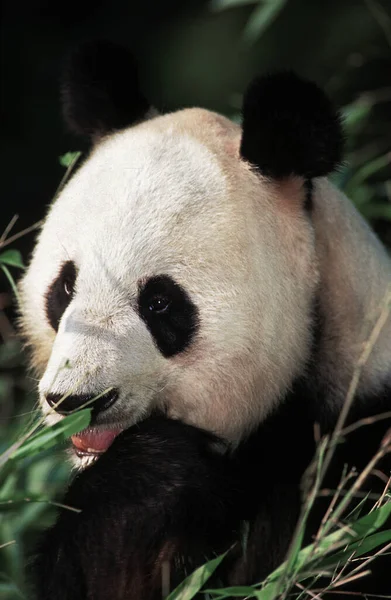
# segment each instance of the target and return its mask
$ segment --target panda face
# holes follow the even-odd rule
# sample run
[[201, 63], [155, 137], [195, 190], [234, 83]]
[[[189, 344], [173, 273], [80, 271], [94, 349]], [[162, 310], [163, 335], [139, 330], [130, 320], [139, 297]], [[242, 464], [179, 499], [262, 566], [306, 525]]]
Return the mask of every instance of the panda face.
[[339, 164], [343, 142], [340, 118], [323, 92], [314, 84], [288, 72], [256, 78], [244, 95], [241, 128], [219, 115], [200, 109], [189, 109], [159, 117], [139, 88], [137, 70], [128, 50], [100, 41], [83, 44], [68, 57], [62, 79], [62, 104], [65, 121], [74, 133], [88, 137], [94, 146], [93, 152], [67, 185], [49, 211], [29, 267], [21, 284], [21, 324], [40, 377], [40, 402], [49, 422], [61, 419], [62, 415], [93, 401], [93, 421], [89, 429], [76, 438], [78, 449], [104, 450], [117, 433], [156, 410], [217, 434], [234, 446], [280, 402], [296, 377], [302, 376], [309, 357], [312, 335], [313, 305], [319, 279], [312, 210], [317, 211], [312, 180], [327, 175]]
[[108, 42], [85, 43], [71, 55], [63, 75], [62, 94], [64, 119], [73, 132], [87, 136], [94, 145], [93, 152], [63, 190], [49, 211], [26, 275], [20, 284], [22, 325], [39, 377], [40, 403], [50, 423], [92, 401], [93, 420], [90, 428], [72, 440], [77, 448], [89, 454], [104, 451], [118, 433], [156, 410], [215, 433], [234, 446], [263, 420], [303, 372], [309, 356], [312, 333], [312, 309], [319, 278], [312, 219], [307, 209], [308, 181], [328, 174], [340, 161], [342, 138], [339, 118], [318, 86], [289, 73], [257, 78], [244, 96], [242, 129], [211, 111], [190, 109], [159, 117], [139, 89], [135, 65], [128, 52]]
[[41, 233], [29, 268], [21, 286], [24, 330], [32, 348], [36, 367], [41, 376], [39, 387], [41, 405], [50, 423], [62, 418], [57, 400], [64, 396], [64, 413], [99, 394], [106, 394], [94, 418], [93, 431], [120, 430], [142, 419], [154, 409], [217, 433], [234, 444], [268, 413], [306, 362], [310, 340], [309, 313], [317, 278], [312, 228], [303, 208], [305, 191], [302, 180], [293, 178], [277, 183], [266, 180], [239, 157], [240, 129], [224, 118], [199, 109], [191, 109], [156, 118], [104, 139], [66, 186], [51, 208]]

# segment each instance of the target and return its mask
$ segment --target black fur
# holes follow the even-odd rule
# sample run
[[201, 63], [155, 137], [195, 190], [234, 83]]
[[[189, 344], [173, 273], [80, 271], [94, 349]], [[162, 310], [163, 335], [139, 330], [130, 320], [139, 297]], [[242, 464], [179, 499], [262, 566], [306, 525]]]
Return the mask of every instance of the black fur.
[[[219, 581], [224, 585], [242, 585], [260, 581], [284, 560], [300, 513], [303, 488], [302, 477], [315, 451], [314, 424], [319, 421], [323, 434], [330, 430], [318, 417], [313, 396], [304, 380], [299, 380], [285, 401], [231, 457], [215, 451], [216, 438], [190, 426], [160, 417], [150, 418], [120, 435], [106, 453], [91, 467], [76, 477], [63, 501], [65, 505], [81, 509], [81, 514], [62, 509], [56, 524], [45, 536], [34, 568], [37, 598], [64, 600], [156, 600], [161, 598], [161, 572], [163, 563], [168, 562], [171, 572], [171, 588], [200, 564], [234, 545], [218, 572]], [[339, 446], [324, 483], [325, 488], [335, 489], [345, 464], [361, 470], [376, 451], [391, 423], [389, 419], [358, 428]], [[372, 564], [374, 575], [346, 586], [346, 590], [382, 594], [388, 593], [391, 556]], [[351, 420], [383, 411], [391, 396], [391, 391], [388, 387], [377, 397], [358, 399]], [[315, 506], [305, 540], [310, 544], [330, 500], [322, 498]], [[368, 480], [364, 490], [381, 493], [385, 483], [375, 476]], [[241, 545], [240, 524], [244, 519], [251, 524], [246, 548]], [[387, 477], [390, 473], [391, 465], [388, 456], [381, 466]], [[330, 599], [345, 599], [343, 592], [331, 595]], [[359, 406], [371, 406], [371, 410], [364, 413]]]
[[131, 54], [124, 48], [107, 41], [96, 41], [83, 44], [70, 54], [65, 64], [62, 85], [62, 98], [64, 119], [70, 130], [77, 134], [94, 140], [108, 133], [123, 129], [144, 118], [149, 109], [150, 105], [139, 89], [137, 71]]
[[[58, 394], [49, 394], [46, 396], [46, 400], [50, 406], [54, 408], [59, 414], [66, 415], [86, 406], [92, 409], [92, 416], [95, 417], [98, 413], [107, 409], [115, 403], [118, 398], [118, 391], [114, 389], [102, 395], [71, 395], [64, 397], [64, 395]], [[93, 402], [91, 401], [97, 396], [99, 396]]]
[[312, 179], [306, 179], [304, 185], [306, 195], [305, 199], [304, 208], [309, 214], [312, 210], [313, 206], [313, 188], [314, 188]]
[[194, 338], [199, 326], [198, 310], [185, 290], [168, 275], [160, 275], [148, 279], [139, 290], [138, 305], [139, 314], [146, 324], [160, 352], [166, 357], [171, 357], [188, 348]]
[[242, 157], [258, 168], [263, 175], [278, 179], [293, 175], [298, 175], [310, 179], [314, 177], [327, 175], [337, 167], [341, 160], [343, 144], [343, 137], [340, 118], [327, 97], [314, 83], [301, 78], [290, 71], [258, 78], [249, 87], [244, 98], [242, 113], [243, 117], [243, 132], [240, 151]]
[[46, 314], [49, 322], [53, 329], [57, 331], [62, 316], [71, 301], [74, 294], [75, 284], [76, 284], [77, 272], [75, 264], [73, 261], [66, 261], [61, 267], [59, 273], [48, 289], [46, 296]]
[[81, 513], [62, 508], [56, 525], [46, 533], [40, 549], [40, 555], [34, 567], [37, 598], [45, 600], [160, 600], [162, 596], [161, 587], [161, 566], [166, 560], [171, 568], [171, 585], [175, 585], [198, 564], [228, 548], [239, 535], [239, 518], [243, 487], [239, 482], [239, 476], [230, 460], [212, 450], [217, 438], [190, 426], [160, 417], [153, 417], [119, 435], [110, 448], [96, 463], [75, 478], [64, 500], [65, 505], [80, 509]]

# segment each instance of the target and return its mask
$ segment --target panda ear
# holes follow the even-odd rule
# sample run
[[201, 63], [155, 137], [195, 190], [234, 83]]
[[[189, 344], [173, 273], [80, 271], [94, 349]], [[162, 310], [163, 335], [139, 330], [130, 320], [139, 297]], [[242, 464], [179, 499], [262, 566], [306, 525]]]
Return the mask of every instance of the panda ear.
[[79, 46], [70, 53], [65, 62], [61, 90], [63, 114], [66, 123], [70, 130], [79, 135], [88, 137], [95, 141], [107, 133], [122, 129], [138, 121], [143, 120], [151, 107], [139, 89], [137, 72], [133, 57], [127, 49], [107, 41], [95, 41], [85, 43]]
[[284, 72], [258, 78], [250, 85], [245, 95], [242, 110], [243, 128], [240, 152], [242, 157], [258, 168], [264, 175], [278, 179], [297, 174], [307, 179], [326, 175], [335, 169], [341, 161], [343, 145], [343, 135], [340, 117], [325, 94], [315, 83], [305, 80], [290, 72]]

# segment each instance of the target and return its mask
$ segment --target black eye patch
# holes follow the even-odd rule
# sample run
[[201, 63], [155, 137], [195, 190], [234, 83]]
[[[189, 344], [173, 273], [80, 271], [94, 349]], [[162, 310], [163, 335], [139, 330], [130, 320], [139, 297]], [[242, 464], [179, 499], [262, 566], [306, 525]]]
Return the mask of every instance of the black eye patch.
[[166, 358], [171, 357], [185, 350], [193, 340], [199, 325], [198, 310], [185, 290], [168, 275], [159, 275], [151, 278], [140, 287], [138, 299], [138, 309], [140, 316], [146, 324], [159, 350]]
[[62, 315], [71, 301], [73, 296], [77, 274], [76, 267], [73, 261], [66, 261], [61, 267], [59, 274], [52, 283], [46, 295], [46, 314], [49, 322], [55, 331], [57, 332]]

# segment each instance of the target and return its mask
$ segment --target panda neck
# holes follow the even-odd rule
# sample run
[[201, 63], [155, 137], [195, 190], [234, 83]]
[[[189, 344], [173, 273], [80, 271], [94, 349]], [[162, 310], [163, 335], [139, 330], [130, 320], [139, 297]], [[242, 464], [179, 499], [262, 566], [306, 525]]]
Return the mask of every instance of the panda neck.
[[[339, 410], [344, 400], [355, 368], [363, 350], [363, 345], [368, 339], [381, 312], [385, 308], [387, 295], [391, 288], [391, 261], [383, 246], [350, 201], [330, 183], [320, 178], [314, 187], [313, 208], [312, 215], [315, 233], [319, 272], [318, 312], [315, 357], [310, 376], [330, 409]], [[382, 389], [391, 383], [391, 317], [388, 318], [366, 363], [362, 369], [356, 397], [366, 397], [382, 393]]]

